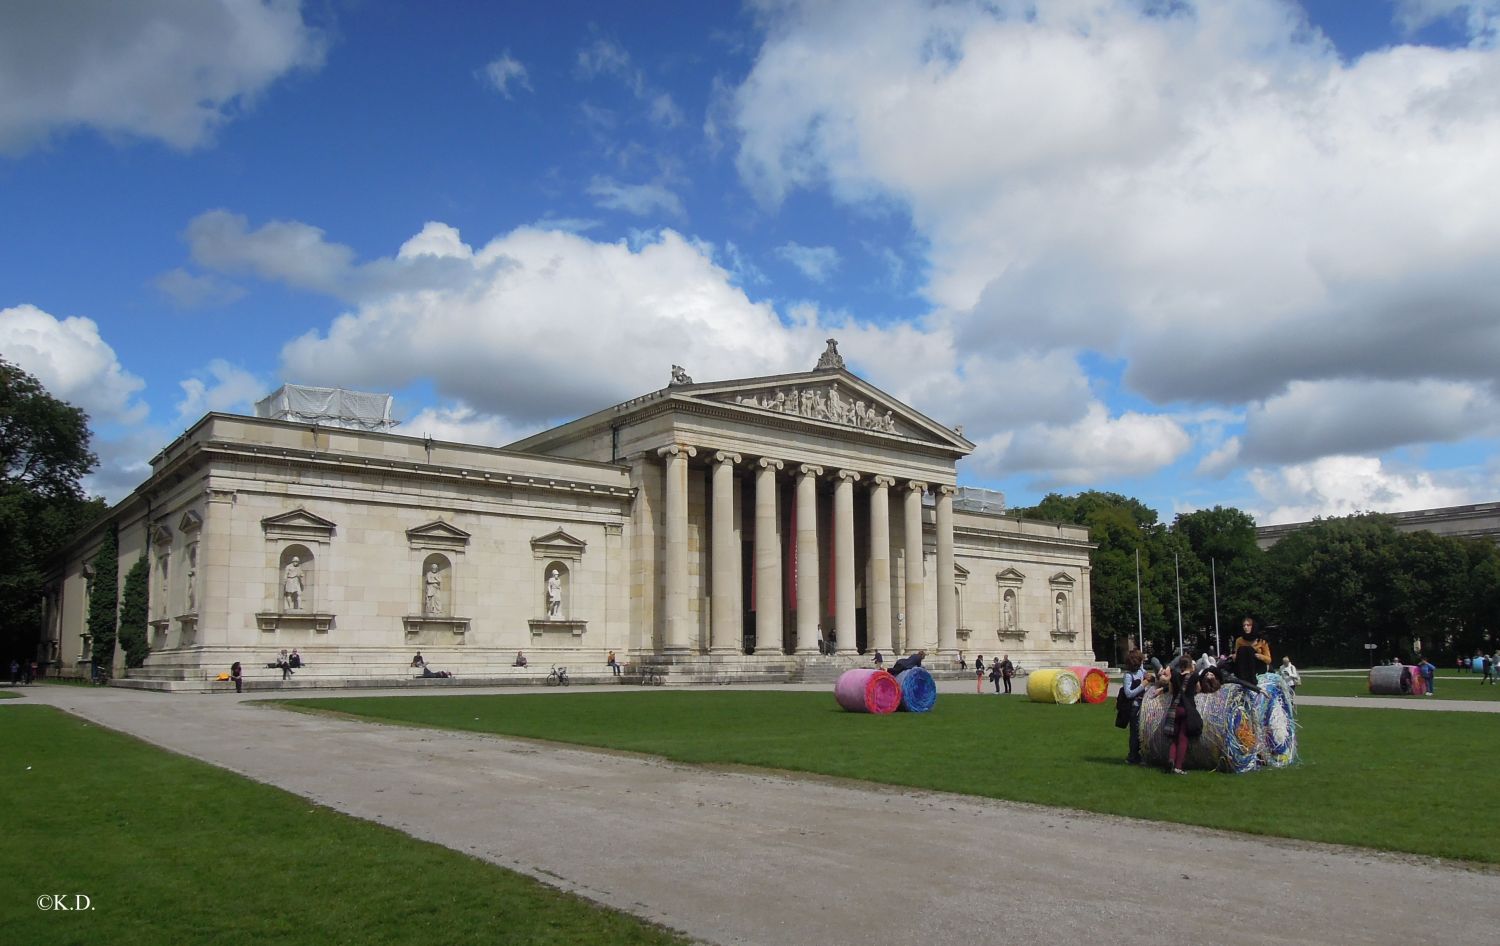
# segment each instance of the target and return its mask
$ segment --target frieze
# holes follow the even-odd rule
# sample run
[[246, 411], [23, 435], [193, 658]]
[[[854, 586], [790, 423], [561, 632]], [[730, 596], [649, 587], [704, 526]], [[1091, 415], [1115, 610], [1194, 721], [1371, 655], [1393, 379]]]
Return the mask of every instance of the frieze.
[[858, 428], [893, 434], [898, 432], [891, 410], [881, 413], [877, 405], [850, 397], [840, 392], [836, 382], [821, 386], [793, 386], [736, 397], [736, 404], [773, 412], [838, 423]]

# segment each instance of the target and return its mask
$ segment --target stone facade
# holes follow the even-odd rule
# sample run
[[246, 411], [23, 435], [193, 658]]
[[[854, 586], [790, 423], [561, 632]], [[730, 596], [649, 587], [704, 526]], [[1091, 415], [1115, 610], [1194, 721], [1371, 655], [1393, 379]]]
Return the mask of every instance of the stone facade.
[[719, 662], [779, 673], [828, 651], [849, 658], [878, 649], [888, 654], [924, 647], [940, 656], [1007, 653], [1020, 664], [1092, 662], [1087, 530], [953, 508], [956, 462], [974, 448], [963, 436], [902, 405], [827, 358], [805, 374], [696, 384], [677, 368], [670, 386], [499, 449], [263, 418], [209, 414], [158, 454], [149, 479], [71, 548], [48, 582], [46, 657], [70, 673], [86, 667], [87, 567], [105, 527], [119, 528], [121, 574], [143, 554], [151, 564], [151, 655], [134, 680], [202, 680], [238, 661], [260, 669], [282, 649], [297, 648], [315, 673], [342, 680], [406, 675], [415, 649], [432, 664], [471, 678], [504, 673], [522, 650], [535, 666], [567, 662], [587, 667], [614, 649], [623, 661]]

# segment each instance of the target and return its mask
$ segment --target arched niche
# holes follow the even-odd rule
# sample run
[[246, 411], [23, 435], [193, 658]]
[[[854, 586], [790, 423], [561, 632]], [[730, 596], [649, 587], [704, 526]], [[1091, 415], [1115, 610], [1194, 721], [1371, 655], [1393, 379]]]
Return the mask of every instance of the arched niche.
[[298, 543], [292, 543], [283, 547], [279, 555], [276, 583], [276, 599], [279, 612], [291, 614], [315, 612], [316, 565], [315, 556], [308, 546]]
[[432, 552], [423, 559], [418, 579], [419, 613], [427, 617], [444, 617], [452, 615], [455, 590], [453, 565], [447, 555], [439, 552]]
[[542, 595], [543, 614], [548, 621], [567, 621], [571, 612], [572, 591], [571, 586], [571, 572], [567, 562], [554, 558], [546, 564], [543, 570]]

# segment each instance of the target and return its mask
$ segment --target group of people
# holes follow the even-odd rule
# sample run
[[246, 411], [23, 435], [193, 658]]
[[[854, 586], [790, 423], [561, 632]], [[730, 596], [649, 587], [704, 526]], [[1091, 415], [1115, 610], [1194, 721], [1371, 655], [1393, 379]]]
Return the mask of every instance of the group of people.
[[422, 655], [419, 650], [413, 658], [410, 665], [412, 668], [421, 670], [421, 677], [426, 678], [452, 678], [453, 674], [449, 671], [443, 671], [433, 670]]
[[22, 661], [13, 658], [10, 664], [10, 678], [12, 685], [30, 685], [37, 676], [38, 664], [36, 660]]
[[[287, 649], [282, 649], [274, 660], [266, 665], [269, 669], [281, 669], [283, 681], [292, 676], [295, 670], [301, 668], [305, 665], [302, 658], [295, 647], [289, 653]], [[233, 668], [230, 673], [233, 677]]]
[[1483, 674], [1481, 683], [1495, 684], [1500, 675], [1500, 651], [1487, 655], [1479, 652], [1472, 658], [1461, 658], [1459, 662], [1459, 669]]
[[[1179, 654], [1164, 668], [1153, 658], [1150, 666], [1141, 650], [1133, 649], [1127, 654], [1122, 683], [1117, 700], [1117, 725], [1129, 730], [1127, 764], [1144, 764], [1140, 739], [1140, 705], [1150, 687], [1160, 692], [1170, 701], [1163, 727], [1169, 739], [1168, 770], [1175, 774], [1184, 774], [1190, 743], [1202, 734], [1203, 722], [1194, 700], [1198, 693], [1213, 693], [1226, 684], [1257, 689], [1257, 676], [1271, 671], [1272, 656], [1269, 644], [1253, 620], [1246, 617], [1230, 653], [1215, 659], [1204, 653], [1196, 662], [1188, 654]], [[1295, 688], [1301, 677], [1288, 658], [1284, 657], [1281, 672], [1288, 685]]]

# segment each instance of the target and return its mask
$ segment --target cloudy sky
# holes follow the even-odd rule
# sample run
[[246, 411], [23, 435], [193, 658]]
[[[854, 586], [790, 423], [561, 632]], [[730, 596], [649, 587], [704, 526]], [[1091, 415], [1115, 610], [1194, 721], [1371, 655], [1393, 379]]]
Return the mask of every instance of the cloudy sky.
[[1027, 505], [1049, 490], [1110, 489], [1139, 497], [1163, 513], [1235, 504], [1268, 523], [1361, 510], [1395, 510], [1500, 499], [1500, 0], [902, 0], [480, 4], [386, 0], [62, 0], [0, 5], [0, 351], [91, 414], [103, 465], [89, 485], [114, 500], [140, 482], [151, 456], [207, 410], [239, 410], [284, 381], [394, 392], [405, 433], [496, 444], [665, 385], [673, 362], [701, 381], [809, 369], [831, 335], [855, 371], [978, 443], [959, 476]]

